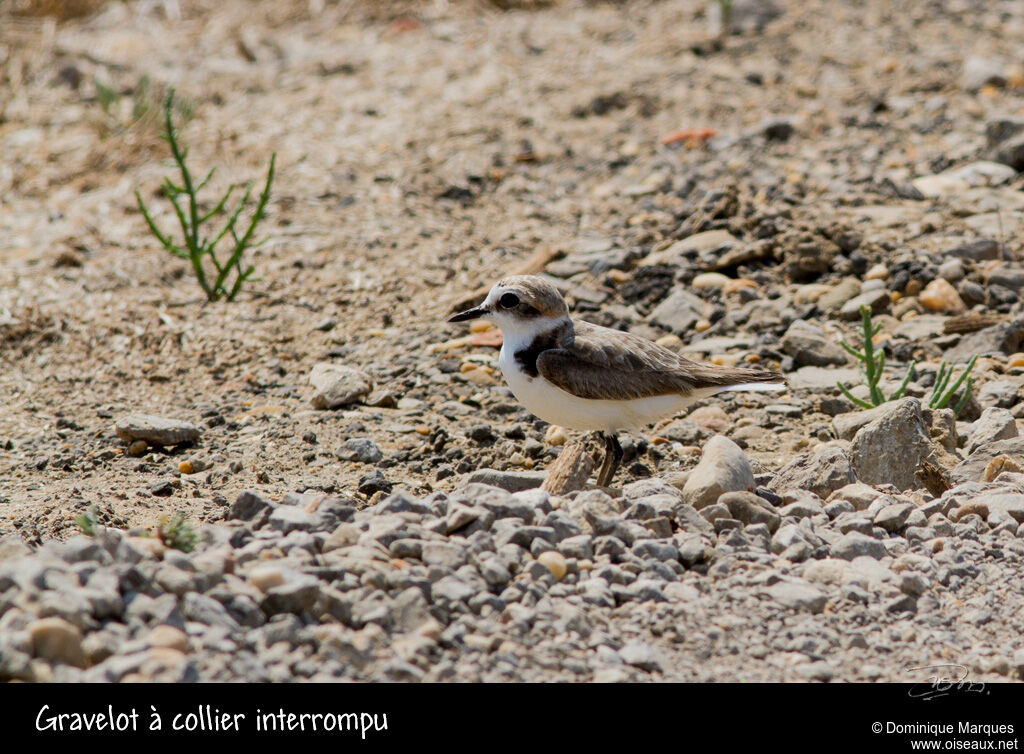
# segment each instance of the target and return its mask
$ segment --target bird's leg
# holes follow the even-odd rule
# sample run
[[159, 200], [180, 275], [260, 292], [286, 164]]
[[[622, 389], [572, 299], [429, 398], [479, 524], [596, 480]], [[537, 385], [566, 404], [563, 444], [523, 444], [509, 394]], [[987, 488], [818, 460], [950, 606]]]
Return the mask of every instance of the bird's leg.
[[597, 477], [597, 486], [601, 487], [605, 487], [609, 486], [622, 460], [624, 453], [615, 433], [603, 432], [601, 434], [604, 440], [606, 453], [601, 469]]

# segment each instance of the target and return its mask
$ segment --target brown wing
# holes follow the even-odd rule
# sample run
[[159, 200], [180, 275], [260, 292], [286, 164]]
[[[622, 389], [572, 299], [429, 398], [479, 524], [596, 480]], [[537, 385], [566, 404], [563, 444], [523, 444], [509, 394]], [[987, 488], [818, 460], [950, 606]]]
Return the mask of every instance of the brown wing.
[[781, 375], [763, 370], [720, 367], [693, 362], [642, 337], [574, 320], [575, 336], [573, 342], [561, 348], [544, 350], [537, 358], [537, 370], [544, 378], [566, 391], [587, 399], [625, 400], [671, 394], [687, 395], [697, 389], [761, 382], [783, 382]]

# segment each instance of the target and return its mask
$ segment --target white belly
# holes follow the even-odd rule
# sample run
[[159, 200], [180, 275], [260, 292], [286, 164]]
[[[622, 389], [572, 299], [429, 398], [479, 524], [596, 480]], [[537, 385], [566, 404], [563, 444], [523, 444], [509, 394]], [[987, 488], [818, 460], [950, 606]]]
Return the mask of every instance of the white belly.
[[717, 390], [702, 390], [686, 396], [673, 394], [630, 400], [593, 400], [577, 397], [551, 384], [541, 377], [531, 378], [522, 371], [509, 352], [503, 347], [499, 357], [499, 365], [513, 394], [533, 414], [547, 422], [571, 429], [614, 432], [619, 430], [639, 428], [675, 414], [698, 400], [713, 394]]

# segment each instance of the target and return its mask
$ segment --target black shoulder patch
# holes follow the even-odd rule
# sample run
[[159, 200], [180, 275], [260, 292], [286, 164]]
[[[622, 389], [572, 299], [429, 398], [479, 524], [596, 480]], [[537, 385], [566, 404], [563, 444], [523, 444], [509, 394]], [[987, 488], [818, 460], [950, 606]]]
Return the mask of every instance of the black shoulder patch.
[[535, 337], [528, 347], [516, 351], [513, 355], [515, 360], [530, 378], [536, 378], [539, 374], [537, 367], [537, 359], [543, 351], [559, 347], [559, 339], [560, 329], [556, 328], [550, 331], [542, 333]]

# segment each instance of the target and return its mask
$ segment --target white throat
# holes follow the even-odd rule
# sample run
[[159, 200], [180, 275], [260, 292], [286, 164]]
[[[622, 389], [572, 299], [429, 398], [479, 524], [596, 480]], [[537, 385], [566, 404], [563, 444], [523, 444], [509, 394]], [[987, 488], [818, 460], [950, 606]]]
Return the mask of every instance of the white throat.
[[503, 343], [501, 351], [503, 356], [507, 351], [509, 359], [518, 351], [529, 347], [537, 336], [550, 332], [571, 323], [569, 317], [542, 317], [527, 319], [500, 315], [495, 317], [496, 322], [502, 331]]

